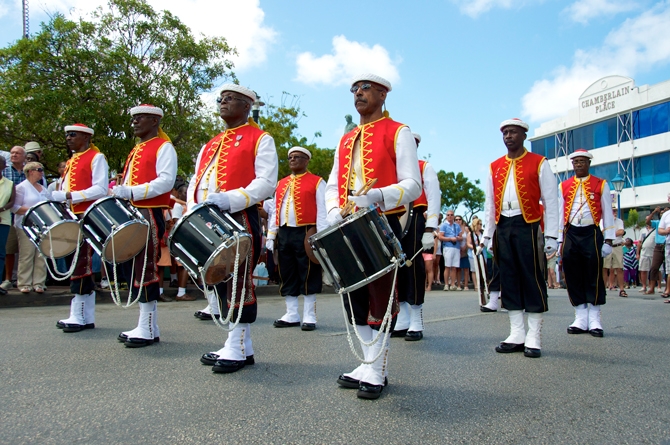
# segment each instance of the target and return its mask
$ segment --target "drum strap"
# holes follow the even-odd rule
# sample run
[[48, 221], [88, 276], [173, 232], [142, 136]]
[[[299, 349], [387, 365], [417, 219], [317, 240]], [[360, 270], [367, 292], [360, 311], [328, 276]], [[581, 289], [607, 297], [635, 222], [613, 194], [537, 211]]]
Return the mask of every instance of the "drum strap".
[[[139, 283], [139, 288], [137, 296], [134, 300], [131, 301], [132, 297], [132, 287], [134, 284], [134, 265], [136, 258], [133, 259], [133, 266], [129, 286], [128, 299], [125, 305], [122, 306], [120, 293], [118, 285], [117, 263], [115, 256], [115, 248], [114, 237], [111, 238], [112, 254], [114, 285], [114, 289], [110, 288], [110, 292], [113, 300], [116, 305], [124, 308], [128, 308], [138, 302], [143, 292], [146, 292], [146, 288], [143, 287], [148, 256], [147, 250], [151, 234], [151, 226], [147, 232], [147, 237], [144, 250], [144, 262], [141, 279]], [[109, 277], [104, 260], [102, 264], [105, 269], [105, 274]], [[112, 225], [112, 230], [115, 228]]]
[[[80, 251], [81, 243], [77, 243], [70, 269], [66, 273], [61, 273], [56, 269], [52, 269], [49, 264], [46, 257], [45, 259], [44, 257], [47, 269], [51, 275], [55, 279], [66, 279], [71, 277], [76, 267], [78, 260]], [[53, 247], [53, 243], [51, 233], [49, 230], [50, 256], [51, 261], [52, 259], [52, 264], [56, 265], [56, 259], [54, 258]]]
[[[216, 317], [212, 317], [216, 325], [224, 331], [229, 332], [235, 329], [239, 324], [243, 312], [244, 302], [244, 298], [246, 294], [246, 290], [247, 272], [248, 268], [245, 263], [242, 290], [240, 294], [238, 314], [235, 321], [231, 327], [229, 324], [235, 311], [236, 303], [237, 286], [240, 261], [240, 233], [235, 230], [234, 237], [236, 240], [236, 248], [235, 261], [232, 279], [232, 286], [231, 303], [226, 316], [225, 320], [220, 320]], [[203, 268], [200, 269], [202, 283], [205, 284], [205, 276]], [[217, 289], [214, 285], [214, 290], [216, 298], [220, 301]], [[251, 260], [248, 253], [247, 261]]]

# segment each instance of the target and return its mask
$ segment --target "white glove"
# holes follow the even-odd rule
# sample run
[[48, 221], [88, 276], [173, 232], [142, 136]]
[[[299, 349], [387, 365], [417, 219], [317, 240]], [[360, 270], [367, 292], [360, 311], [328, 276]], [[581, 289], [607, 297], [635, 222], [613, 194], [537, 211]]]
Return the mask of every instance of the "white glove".
[[558, 244], [556, 239], [548, 237], [546, 238], [545, 239], [545, 249], [544, 247], [545, 254], [552, 254], [556, 252], [558, 248]]
[[602, 257], [604, 258], [608, 256], [612, 253], [612, 246], [606, 243], [604, 244], [603, 244], [601, 252]]
[[66, 196], [67, 192], [63, 191], [52, 191], [51, 196], [53, 201], [61, 202], [65, 202], [67, 200]]
[[128, 186], [114, 186], [112, 190], [112, 193], [119, 198], [124, 199], [128, 199], [128, 200], [132, 199], [132, 192], [130, 187]]
[[266, 242], [266, 249], [271, 252], [273, 252], [274, 248], [274, 239], [267, 239]]
[[423, 250], [429, 250], [433, 249], [435, 236], [433, 232], [424, 232], [422, 236], [421, 242], [423, 247]]
[[228, 196], [224, 191], [219, 193], [210, 193], [207, 197], [204, 202], [213, 204], [219, 207], [221, 210], [226, 211], [230, 210], [230, 201]]
[[327, 216], [327, 220], [326, 221], [328, 226], [331, 226], [337, 224], [338, 222], [343, 220], [343, 217], [341, 216], [339, 208], [335, 208], [330, 210]]
[[487, 237], [483, 238], [479, 246], [477, 246], [475, 255], [481, 255], [484, 249], [489, 249], [490, 251], [490, 242], [491, 242], [490, 238]]
[[363, 208], [368, 207], [378, 202], [383, 202], [383, 197], [382, 193], [380, 189], [371, 189], [367, 194], [358, 196], [348, 196], [349, 200], [355, 203], [358, 208]]

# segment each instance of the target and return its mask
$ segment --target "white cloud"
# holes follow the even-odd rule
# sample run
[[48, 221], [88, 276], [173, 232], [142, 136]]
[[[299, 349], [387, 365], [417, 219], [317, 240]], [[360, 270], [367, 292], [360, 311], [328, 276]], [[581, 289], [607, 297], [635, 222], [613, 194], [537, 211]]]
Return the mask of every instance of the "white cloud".
[[[459, 5], [459, 8], [462, 13], [471, 17], [475, 18], [495, 8], [509, 9], [513, 5], [512, 0], [453, 0], [451, 1]], [[519, 6], [519, 1], [514, 4]]]
[[623, 12], [632, 11], [639, 8], [638, 4], [629, 0], [579, 0], [566, 8], [563, 12], [569, 15], [571, 20], [578, 23], [587, 24], [591, 19], [602, 16], [610, 17]]
[[323, 55], [318, 57], [308, 51], [298, 55], [296, 60], [297, 70], [296, 80], [308, 84], [315, 84], [338, 85], [348, 83], [352, 77], [365, 72], [372, 72], [389, 80], [393, 85], [399, 81], [400, 77], [396, 66], [400, 61], [392, 61], [387, 50], [380, 45], [376, 44], [371, 47], [366, 44], [348, 40], [344, 35], [334, 36], [332, 41], [333, 49], [332, 53]]
[[[230, 45], [237, 49], [239, 55], [229, 57], [235, 64], [234, 71], [239, 72], [261, 64], [267, 59], [267, 51], [276, 39], [277, 32], [263, 23], [265, 15], [257, 0], [220, 0], [216, 1], [204, 0], [147, 0], [156, 11], [167, 10], [177, 17], [191, 29], [195, 36], [205, 35], [225, 37]], [[43, 1], [31, 3], [31, 23], [38, 23], [42, 20], [47, 20], [45, 12], [60, 12], [76, 17], [89, 13], [99, 6], [107, 5], [107, 0], [41, 0]], [[0, 12], [7, 1], [0, 2]]]
[[609, 75], [620, 75], [632, 77], [637, 73], [670, 62], [670, 2], [662, 2], [639, 16], [625, 21], [621, 26], [608, 34], [600, 48], [575, 51], [572, 67], [559, 66], [552, 74], [552, 78], [536, 81], [529, 91], [522, 99], [523, 115], [528, 117], [531, 121], [543, 121], [560, 116], [576, 106], [578, 98], [587, 87], [600, 78]]

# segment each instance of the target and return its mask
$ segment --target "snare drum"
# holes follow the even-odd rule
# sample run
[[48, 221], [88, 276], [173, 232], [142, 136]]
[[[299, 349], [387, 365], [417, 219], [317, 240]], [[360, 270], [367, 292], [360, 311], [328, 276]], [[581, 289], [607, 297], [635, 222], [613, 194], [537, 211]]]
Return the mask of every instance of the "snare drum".
[[65, 257], [76, 250], [77, 244], [81, 240], [80, 225], [76, 216], [63, 202], [45, 201], [31, 207], [26, 213], [22, 222], [24, 232], [46, 258], [50, 258], [52, 254], [56, 259]]
[[204, 282], [208, 285], [215, 285], [225, 280], [233, 273], [238, 242], [234, 235], [236, 231], [239, 235], [239, 259], [241, 264], [246, 258], [252, 246], [252, 236], [228, 214], [221, 211], [218, 207], [207, 204], [199, 204], [181, 218], [172, 230], [168, 239], [168, 246], [172, 255], [185, 267], [192, 276], [197, 277], [201, 276], [200, 268], [204, 275]]
[[400, 267], [404, 265], [405, 255], [399, 242], [389, 225], [385, 217], [372, 208], [363, 208], [338, 223], [312, 236], [310, 242], [314, 252], [337, 292], [350, 292], [366, 285], [393, 270], [396, 264]]
[[149, 224], [139, 211], [126, 200], [122, 200], [114, 196], [108, 196], [95, 201], [85, 212], [82, 222], [82, 227], [88, 242], [104, 261], [111, 263], [120, 263], [130, 260], [145, 248], [147, 240], [147, 235], [150, 228]]

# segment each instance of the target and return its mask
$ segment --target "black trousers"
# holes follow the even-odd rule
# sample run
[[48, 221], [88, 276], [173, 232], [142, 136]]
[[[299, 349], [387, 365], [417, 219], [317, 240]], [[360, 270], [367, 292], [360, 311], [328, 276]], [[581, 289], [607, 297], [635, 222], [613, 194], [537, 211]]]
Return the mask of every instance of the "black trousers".
[[601, 250], [604, 240], [602, 232], [597, 225], [582, 227], [568, 225], [565, 230], [562, 251], [563, 270], [569, 298], [572, 305], [576, 306], [588, 303], [595, 305], [605, 304], [605, 297], [606, 291], [602, 273], [603, 269], [603, 261]]
[[522, 215], [511, 217], [500, 216], [494, 237], [494, 260], [499, 268], [501, 297], [503, 307], [509, 310], [522, 310], [533, 313], [542, 313], [548, 310], [546, 282], [544, 278], [546, 271], [546, 258], [544, 252], [544, 242], [543, 235], [539, 222], [526, 223]]
[[499, 269], [495, 261], [491, 261], [492, 264], [489, 272], [491, 277], [488, 283], [488, 288], [489, 292], [500, 291], [500, 274]]
[[[140, 293], [139, 302], [144, 303], [158, 300], [160, 293], [160, 289], [163, 277], [159, 275], [162, 269], [157, 266], [158, 261], [160, 257], [160, 249], [159, 240], [163, 237], [165, 230], [165, 222], [162, 208], [138, 208], [139, 212], [150, 222], [150, 229], [149, 242], [148, 246], [137, 254], [134, 260], [130, 260], [117, 266], [120, 270], [123, 280], [127, 283], [133, 299]], [[147, 256], [147, 262], [143, 288], [136, 287], [131, 281], [131, 276], [135, 282], [138, 282], [142, 276], [145, 253]]]
[[[418, 254], [412, 262], [412, 266], [401, 268], [398, 272], [398, 298], [399, 302], [406, 302], [412, 305], [423, 305], [425, 297], [425, 286], [426, 274], [425, 265], [422, 254]], [[413, 214], [408, 221], [409, 225], [405, 236], [401, 239], [401, 243], [403, 250], [409, 260], [417, 251], [422, 250], [422, 244], [421, 240], [425, 229], [425, 219], [424, 212], [425, 206], [414, 208]]]
[[322, 292], [322, 270], [320, 265], [311, 261], [307, 255], [304, 243], [307, 232], [313, 225], [297, 227], [281, 226], [278, 230], [276, 246], [278, 257], [278, 269], [280, 280], [280, 295], [285, 296], [309, 295]]
[[[374, 329], [378, 329], [384, 317], [389, 300], [390, 294], [393, 284], [394, 273], [391, 271], [378, 279], [350, 293], [351, 301], [351, 305], [353, 308], [354, 320], [356, 325], [369, 325]], [[398, 215], [387, 215], [389, 225], [395, 235], [399, 238], [401, 234], [401, 227]], [[397, 288], [393, 296], [395, 300], [392, 308], [393, 318], [391, 329], [393, 329], [395, 324], [395, 316], [399, 312], [399, 307], [397, 303]], [[349, 296], [343, 293], [343, 298], [349, 321], [351, 320], [351, 309], [349, 306]]]
[[[238, 303], [243, 286], [246, 290], [243, 300], [243, 308], [240, 323], [252, 323], [256, 321], [257, 315], [257, 301], [252, 280], [252, 273], [260, 257], [262, 233], [258, 209], [256, 205], [230, 215], [243, 226], [248, 233], [252, 236], [252, 245], [251, 252], [246, 261], [240, 264], [235, 299]], [[223, 282], [216, 285], [217, 292], [219, 296], [219, 307], [223, 315], [223, 308], [231, 306], [232, 285], [234, 280], [230, 279], [226, 282]], [[232, 320], [237, 319], [240, 304], [236, 304]], [[244, 282], [244, 271], [246, 267], [246, 282]], [[226, 302], [225, 306], [223, 303], [224, 298]]]

